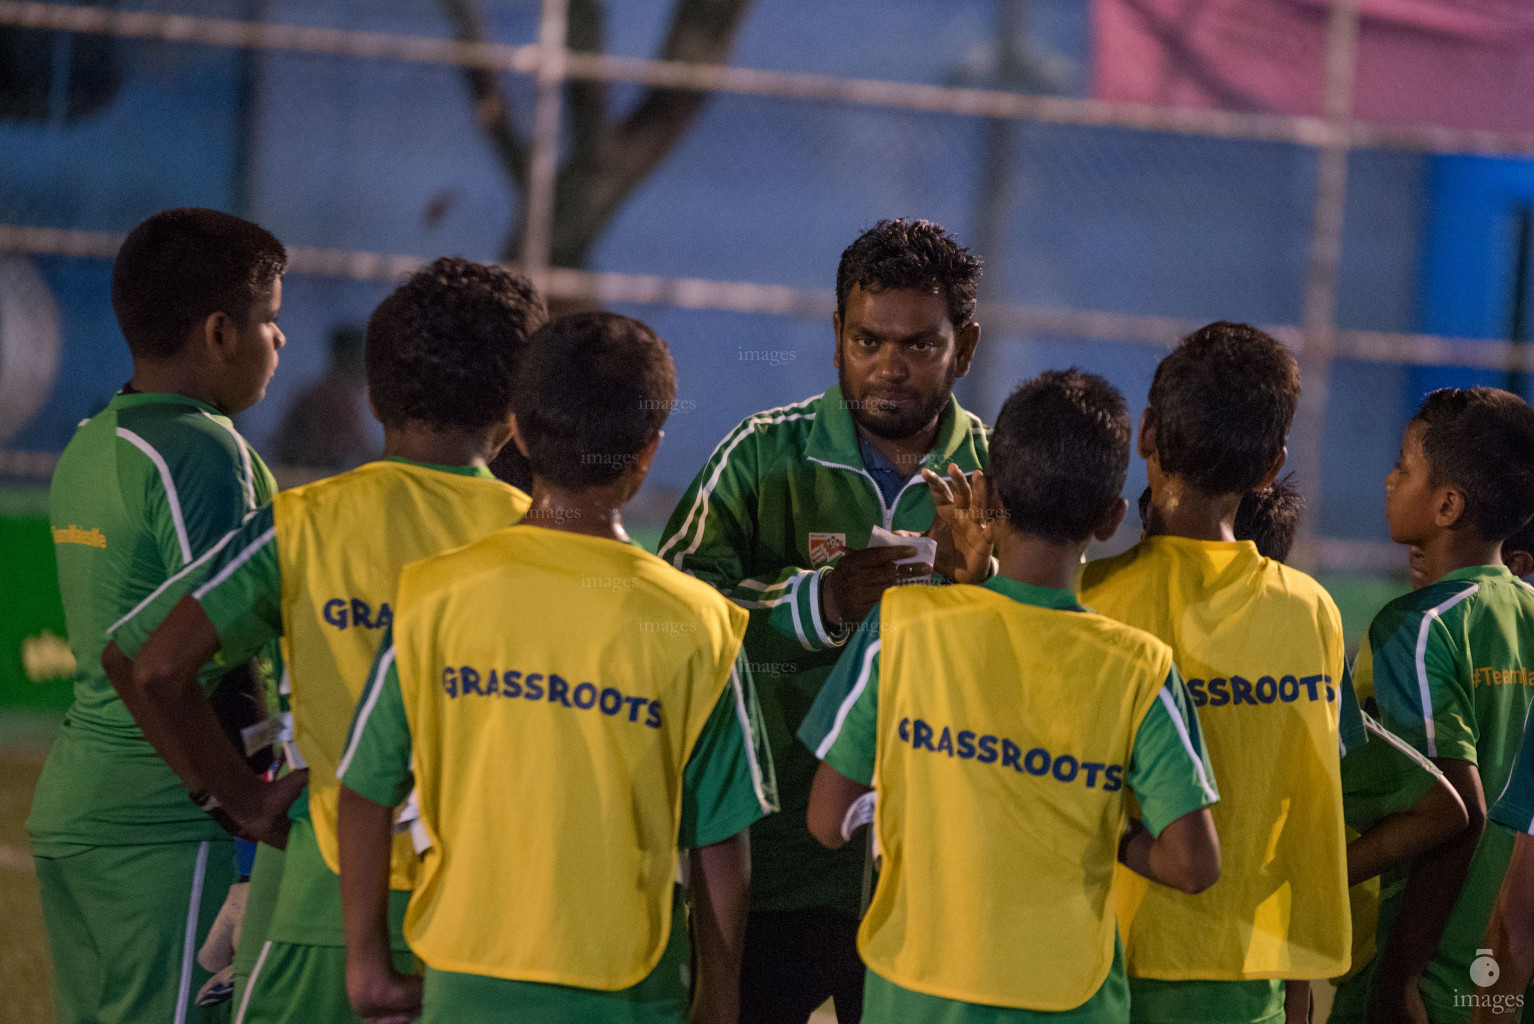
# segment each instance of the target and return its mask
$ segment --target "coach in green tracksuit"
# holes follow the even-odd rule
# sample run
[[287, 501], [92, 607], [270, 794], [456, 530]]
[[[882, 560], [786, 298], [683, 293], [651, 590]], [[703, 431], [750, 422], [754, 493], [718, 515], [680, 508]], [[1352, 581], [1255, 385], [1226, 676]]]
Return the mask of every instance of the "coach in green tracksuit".
[[[206, 975], [194, 958], [235, 876], [230, 835], [192, 801], [185, 781], [161, 758], [109, 681], [101, 663], [107, 630], [196, 561], [276, 491], [271, 475], [227, 418], [262, 397], [285, 338], [275, 324], [286, 254], [277, 239], [255, 225], [218, 211], [187, 209], [156, 214], [129, 234], [114, 265], [112, 303], [134, 359], [134, 377], [103, 411], [81, 424], [59, 461], [50, 489], [50, 516], [70, 645], [77, 662], [73, 702], [43, 769], [27, 822], [54, 968], [54, 1005], [57, 1024], [180, 1024], [210, 1019], [194, 1001]], [[240, 822], [252, 838], [278, 838], [296, 787], [292, 782], [263, 790], [270, 803]], [[185, 715], [214, 713], [206, 697], [177, 707]], [[200, 681], [210, 690], [221, 677], [211, 670]]]
[[816, 759], [794, 736], [847, 640], [887, 586], [926, 580], [934, 565], [895, 563], [917, 552], [909, 547], [867, 547], [873, 527], [931, 533], [938, 541], [937, 575], [976, 583], [990, 573], [990, 551], [956, 551], [937, 504], [921, 472], [983, 469], [987, 460], [986, 428], [952, 397], [953, 381], [967, 372], [981, 330], [973, 318], [979, 261], [931, 222], [896, 220], [877, 223], [842, 254], [837, 277], [838, 310], [833, 320], [838, 384], [819, 397], [750, 416], [721, 442], [682, 498], [667, 527], [658, 555], [717, 588], [752, 613], [745, 648], [753, 666], [779, 781], [781, 811], [752, 827], [752, 898], [742, 967], [741, 1023], [762, 1024], [802, 1021], [831, 996], [842, 1024], [860, 1019], [864, 971], [855, 948], [866, 844], [828, 851], [807, 832], [806, 813]]

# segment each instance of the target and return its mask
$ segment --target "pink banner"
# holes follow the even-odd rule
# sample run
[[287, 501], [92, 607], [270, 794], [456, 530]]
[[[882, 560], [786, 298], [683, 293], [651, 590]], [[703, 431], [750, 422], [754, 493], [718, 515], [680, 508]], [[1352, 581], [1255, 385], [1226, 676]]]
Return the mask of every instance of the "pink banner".
[[[1320, 114], [1328, 2], [1324, 0], [1093, 0], [1094, 96], [1103, 100], [1287, 114]], [[1506, 131], [1534, 131], [1534, 3], [1529, 0], [1361, 0], [1353, 116], [1363, 120]]]

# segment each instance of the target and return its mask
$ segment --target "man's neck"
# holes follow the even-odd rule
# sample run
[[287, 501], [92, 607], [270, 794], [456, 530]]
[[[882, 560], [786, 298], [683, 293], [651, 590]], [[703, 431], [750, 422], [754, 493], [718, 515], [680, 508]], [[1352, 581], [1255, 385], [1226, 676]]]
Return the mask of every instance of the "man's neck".
[[1422, 568], [1424, 578], [1429, 584], [1437, 582], [1449, 573], [1474, 566], [1501, 565], [1500, 543], [1487, 543], [1472, 531], [1445, 529], [1418, 544], [1423, 556]]
[[860, 425], [854, 424], [860, 441], [875, 451], [888, 463], [913, 476], [919, 471], [919, 466], [935, 446], [941, 415], [931, 425], [906, 438], [895, 440], [880, 437], [866, 430]]
[[185, 397], [224, 411], [212, 389], [203, 384], [195, 367], [180, 359], [160, 360], [134, 359], [134, 374], [127, 383], [129, 388], [140, 393], [153, 394], [171, 394]]
[[1235, 541], [1234, 522], [1241, 498], [1239, 494], [1206, 495], [1188, 485], [1178, 477], [1163, 477], [1153, 484], [1152, 503], [1154, 514], [1148, 518], [1147, 528], [1160, 534], [1204, 541]]
[[996, 555], [1000, 574], [1022, 583], [1039, 587], [1074, 591], [1087, 541], [1061, 544], [1047, 541], [1035, 536], [1007, 531], [998, 538]]
[[448, 466], [482, 467], [488, 465], [491, 443], [482, 430], [458, 430], [434, 431], [415, 427], [385, 428], [384, 457], [395, 457], [426, 464]]
[[621, 510], [626, 500], [622, 490], [623, 481], [604, 487], [575, 491], [561, 488], [536, 475], [532, 484], [531, 505], [521, 522], [550, 529], [615, 540], [626, 543], [631, 540], [622, 523]]

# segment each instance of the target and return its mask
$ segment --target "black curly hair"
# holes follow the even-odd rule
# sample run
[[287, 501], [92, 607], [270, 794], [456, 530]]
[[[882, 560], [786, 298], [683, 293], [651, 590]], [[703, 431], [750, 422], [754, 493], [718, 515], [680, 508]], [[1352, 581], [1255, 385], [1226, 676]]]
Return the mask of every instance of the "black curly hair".
[[515, 388], [514, 407], [519, 432], [535, 475], [566, 489], [580, 491], [614, 482], [637, 461], [638, 453], [656, 437], [671, 412], [676, 390], [674, 363], [665, 342], [646, 324], [614, 313], [592, 312], [564, 316], [549, 323], [533, 337]]
[[1011, 529], [1056, 543], [1079, 543], [1092, 535], [1121, 496], [1130, 458], [1131, 427], [1123, 395], [1101, 377], [1073, 368], [1063, 371], [1048, 371], [1020, 385], [1002, 406], [992, 434], [988, 477], [1000, 498]]
[[1184, 338], [1157, 366], [1149, 393], [1149, 409], [1156, 432], [1156, 448], [1163, 473], [1179, 476], [1201, 493], [1212, 496], [1250, 491], [1257, 487], [1283, 453], [1301, 389], [1298, 362], [1281, 342], [1251, 325], [1221, 321], [1207, 325]]
[[368, 388], [376, 414], [386, 427], [401, 428], [414, 421], [435, 429], [487, 427], [510, 414], [515, 372], [532, 334], [548, 321], [546, 305], [525, 277], [497, 266], [482, 264], [455, 257], [443, 257], [416, 272], [384, 299], [370, 317], [367, 328], [365, 359]]
[[883, 219], [857, 238], [841, 255], [836, 282], [837, 311], [844, 319], [848, 296], [855, 285], [872, 292], [893, 289], [941, 293], [947, 306], [949, 318], [956, 332], [972, 323], [976, 306], [976, 284], [982, 261], [931, 220]]
[[1525, 525], [1534, 506], [1534, 410], [1518, 395], [1494, 387], [1442, 388], [1428, 394], [1411, 422], [1423, 424], [1421, 441], [1433, 486], [1452, 486], [1464, 494], [1465, 509], [1461, 519], [1487, 541], [1503, 541]]
[[287, 254], [282, 244], [267, 230], [233, 215], [205, 208], [178, 208], [159, 212], [139, 224], [125, 239], [114, 260], [111, 287], [111, 304], [133, 357], [165, 360], [180, 353], [192, 328], [217, 311], [244, 325], [253, 304], [268, 293], [286, 268]]

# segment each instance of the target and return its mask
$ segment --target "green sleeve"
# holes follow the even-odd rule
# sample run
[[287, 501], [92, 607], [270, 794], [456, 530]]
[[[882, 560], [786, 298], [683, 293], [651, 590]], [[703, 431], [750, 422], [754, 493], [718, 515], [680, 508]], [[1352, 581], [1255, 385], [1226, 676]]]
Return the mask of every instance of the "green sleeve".
[[1430, 758], [1445, 757], [1478, 763], [1476, 718], [1468, 678], [1461, 678], [1461, 655], [1445, 619], [1454, 615], [1453, 606], [1474, 593], [1473, 587], [1456, 592], [1433, 588], [1448, 595], [1448, 600], [1429, 610], [1386, 608], [1372, 622], [1367, 640], [1372, 657], [1373, 691], [1383, 724]]
[[1127, 781], [1140, 806], [1144, 824], [1153, 837], [1178, 818], [1215, 803], [1219, 798], [1193, 703], [1177, 670], [1174, 665], [1134, 737]]
[[1365, 745], [1351, 749], [1341, 764], [1341, 780], [1345, 823], [1362, 834], [1385, 816], [1406, 811], [1434, 785], [1439, 770], [1409, 743], [1393, 735], [1386, 737], [1374, 737]]
[[1365, 746], [1369, 741], [1356, 691], [1351, 667], [1344, 661], [1339, 689], [1340, 696], [1338, 708], [1339, 718], [1339, 736], [1340, 756], [1345, 757]]
[[777, 809], [776, 782], [748, 663], [743, 650], [739, 652], [729, 680], [684, 768], [682, 813], [678, 844], [680, 849], [691, 849], [726, 840]]
[[268, 505], [249, 518], [229, 543], [222, 545], [209, 562], [203, 574], [205, 579], [191, 592], [217, 630], [223, 655], [235, 661], [246, 657], [282, 634], [280, 573], [273, 506]]
[[772, 630], [812, 652], [842, 645], [847, 632], [832, 630], [821, 618], [820, 589], [828, 567], [818, 570], [792, 566], [768, 566], [753, 574], [746, 567], [754, 561], [757, 519], [758, 421], [749, 419], [726, 436], [683, 495], [666, 526], [657, 553], [662, 559], [706, 582], [751, 613], [753, 624], [765, 620]]
[[881, 645], [879, 637], [881, 605], [875, 605], [837, 661], [800, 728], [798, 737], [818, 758], [849, 779], [864, 785], [872, 785], [877, 741], [879, 656]]
[[415, 784], [411, 768], [412, 744], [396, 667], [392, 631], [387, 629], [366, 686], [361, 696], [336, 773], [340, 782], [367, 799], [385, 806], [396, 807], [406, 799]]
[[1490, 813], [1492, 819], [1518, 832], [1534, 834], [1534, 731], [1529, 728], [1526, 721], [1523, 742], [1506, 786]]

